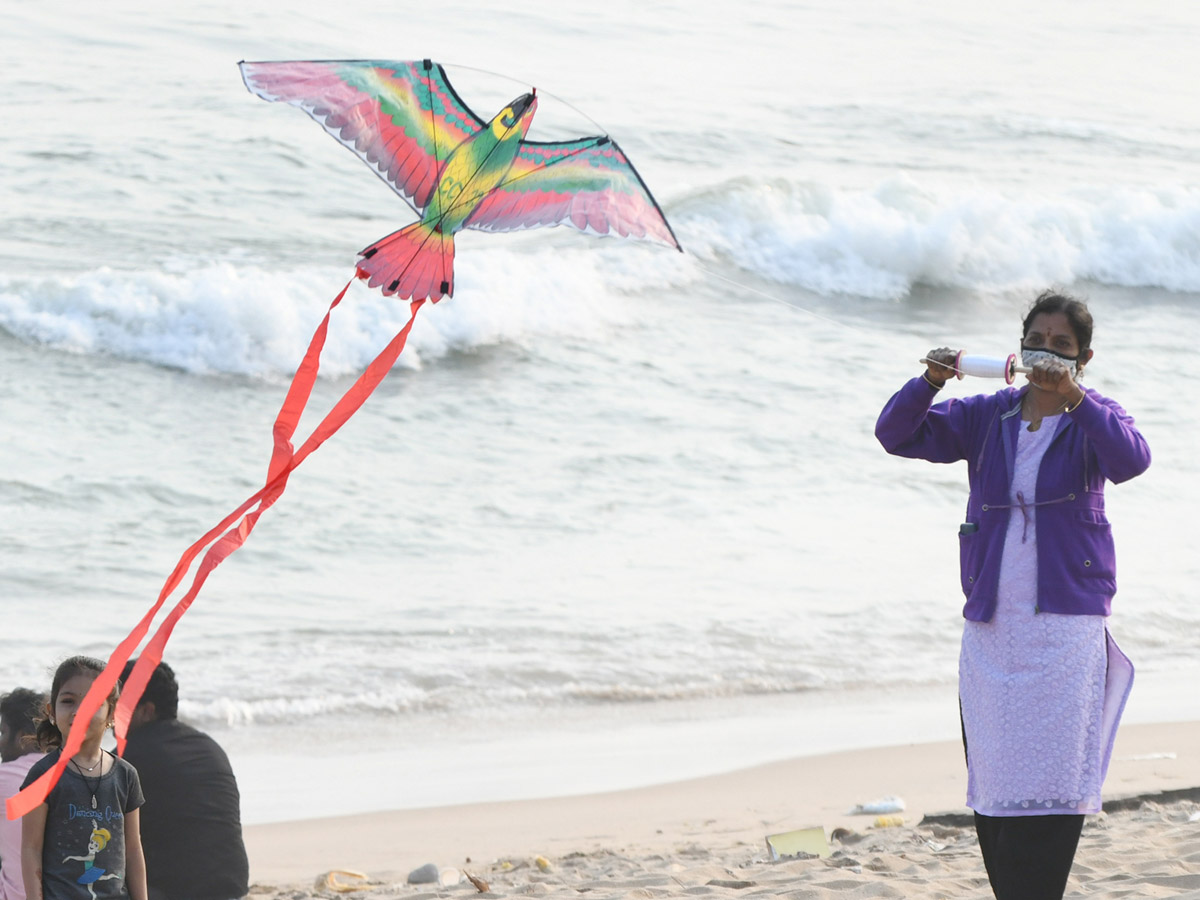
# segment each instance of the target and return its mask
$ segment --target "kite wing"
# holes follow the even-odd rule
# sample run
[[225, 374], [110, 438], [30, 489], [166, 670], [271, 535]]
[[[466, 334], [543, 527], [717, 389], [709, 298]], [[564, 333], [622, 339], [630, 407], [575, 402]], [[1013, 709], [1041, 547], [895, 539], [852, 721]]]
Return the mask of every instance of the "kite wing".
[[432, 198], [441, 169], [454, 148], [484, 127], [484, 123], [454, 92], [441, 66], [426, 60], [399, 62], [363, 61], [327, 61], [243, 62], [239, 65], [246, 88], [264, 100], [286, 102], [304, 110], [337, 140], [356, 154], [420, 214]]
[[494, 232], [513, 231], [541, 226], [567, 224], [579, 230], [602, 235], [612, 234], [655, 241], [682, 250], [654, 197], [617, 143], [606, 137], [590, 137], [561, 143], [523, 142], [515, 163], [499, 186], [486, 196], [465, 223], [465, 227]]

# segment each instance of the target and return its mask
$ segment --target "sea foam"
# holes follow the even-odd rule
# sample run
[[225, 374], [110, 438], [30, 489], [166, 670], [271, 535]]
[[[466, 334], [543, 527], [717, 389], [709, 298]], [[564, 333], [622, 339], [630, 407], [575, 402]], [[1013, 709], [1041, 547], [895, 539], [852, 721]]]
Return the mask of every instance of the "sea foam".
[[927, 187], [906, 176], [896, 176], [869, 190], [854, 190], [810, 182], [736, 180], [706, 190], [678, 203], [675, 213], [686, 246], [703, 257], [718, 258], [768, 280], [822, 294], [850, 294], [884, 300], [901, 299], [917, 284], [981, 291], [999, 291], [1086, 280], [1124, 287], [1153, 287], [1182, 292], [1200, 291], [1200, 190], [1178, 187], [1157, 189], [1083, 189], [1059, 194], [1003, 193], [993, 189], [940, 189]]
[[[224, 262], [184, 270], [127, 272], [102, 269], [67, 277], [0, 277], [0, 326], [22, 340], [73, 352], [105, 354], [198, 373], [226, 373], [269, 377], [293, 372], [324, 312], [352, 272], [325, 267], [280, 271]], [[600, 276], [604, 256], [575, 252], [542, 255], [515, 266], [512, 252], [483, 250], [458, 267], [457, 297], [423, 308], [399, 366], [419, 367], [423, 359], [537, 335], [596, 336], [626, 316], [621, 287]], [[409, 302], [370, 291], [356, 281], [332, 316], [328, 342], [322, 358], [322, 375], [339, 376], [359, 372], [405, 324], [410, 314]]]
[[[852, 295], [880, 301], [902, 300], [917, 284], [988, 293], [1086, 281], [1118, 286], [1200, 292], [1200, 188], [1082, 189], [1055, 194], [1003, 193], [997, 190], [931, 187], [899, 175], [864, 191], [805, 181], [736, 179], [695, 191], [667, 208], [687, 254], [621, 241], [588, 238], [561, 231], [504, 238], [464, 233], [456, 270], [456, 297], [423, 309], [399, 365], [419, 368], [423, 359], [546, 335], [599, 340], [629, 318], [637, 299], [659, 292], [679, 292], [719, 275], [725, 292], [766, 282], [825, 295]], [[352, 272], [326, 266], [272, 269], [240, 259], [206, 262], [166, 261], [158, 271], [99, 269], [71, 276], [0, 276], [0, 326], [22, 340], [82, 353], [102, 353], [193, 372], [275, 377], [292, 373], [325, 309]], [[321, 373], [339, 377], [360, 371], [408, 320], [409, 303], [380, 295], [355, 282], [333, 319]]]

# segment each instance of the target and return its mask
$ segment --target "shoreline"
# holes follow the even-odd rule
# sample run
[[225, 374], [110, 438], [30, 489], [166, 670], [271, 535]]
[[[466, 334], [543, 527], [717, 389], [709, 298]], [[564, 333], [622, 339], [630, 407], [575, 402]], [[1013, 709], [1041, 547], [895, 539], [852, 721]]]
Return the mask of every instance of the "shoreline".
[[[905, 800], [904, 825], [888, 832], [908, 832], [926, 815], [964, 812], [965, 768], [960, 742], [942, 741], [847, 751], [794, 758], [721, 774], [604, 793], [399, 810], [246, 826], [245, 833], [254, 885], [311, 884], [320, 873], [334, 869], [358, 870], [378, 881], [403, 882], [409, 872], [430, 862], [441, 868], [472, 866], [482, 869], [499, 860], [557, 859], [573, 854], [607, 853], [677, 855], [683, 847], [710, 854], [723, 849], [764, 856], [766, 835], [810, 826], [866, 832], [875, 817], [849, 815], [851, 807], [895, 795]], [[1126, 725], [1119, 731], [1105, 788], [1105, 800], [1200, 787], [1200, 721]]]
[[[230, 756], [241, 787], [243, 825], [259, 825], [394, 811], [618, 792], [719, 775], [768, 764], [845, 752], [961, 740], [954, 683], [934, 686], [740, 697], [728, 700], [564, 709], [548, 720], [541, 714], [395, 720], [375, 730], [365, 745], [351, 724], [331, 721], [317, 742], [308, 725], [283, 734], [214, 729], [210, 731]], [[1140, 672], [1121, 726], [1200, 720], [1200, 693], [1180, 691], [1181, 673]], [[320, 794], [296, 790], [296, 784], [310, 784], [314, 771], [320, 771]]]

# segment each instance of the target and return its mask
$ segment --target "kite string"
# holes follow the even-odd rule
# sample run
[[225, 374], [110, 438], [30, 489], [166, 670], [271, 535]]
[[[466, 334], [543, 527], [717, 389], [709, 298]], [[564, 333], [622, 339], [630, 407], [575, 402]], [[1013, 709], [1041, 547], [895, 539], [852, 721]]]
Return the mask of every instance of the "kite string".
[[[744, 284], [702, 264], [693, 256], [694, 264], [708, 275], [782, 305], [859, 334], [875, 334], [872, 331], [814, 311], [806, 307], [757, 288]], [[602, 137], [607, 137], [609, 130], [592, 117], [569, 101], [539, 87], [539, 94], [552, 99], [568, 108], [593, 125], [600, 132]], [[441, 65], [487, 75], [523, 86], [533, 83], [532, 81], [519, 79], [509, 75], [484, 68], [456, 63], [444, 63]], [[589, 149], [596, 145], [589, 145], [555, 160], [548, 161], [539, 168], [503, 181], [497, 187], [503, 187], [531, 175], [535, 172]]]
[[[519, 79], [506, 74], [479, 67], [455, 63], [445, 63], [441, 64], [452, 68], [484, 74], [522, 86], [533, 85], [532, 81]], [[595, 119], [565, 99], [538, 87], [538, 94], [551, 98], [574, 112], [597, 128], [603, 134], [607, 134], [608, 130]]]
[[761, 289], [745, 284], [701, 263], [692, 254], [693, 264], [704, 273], [712, 277], [774, 302], [828, 323], [848, 330], [857, 334], [876, 336], [877, 332], [850, 323], [815, 311], [800, 304], [792, 302]]

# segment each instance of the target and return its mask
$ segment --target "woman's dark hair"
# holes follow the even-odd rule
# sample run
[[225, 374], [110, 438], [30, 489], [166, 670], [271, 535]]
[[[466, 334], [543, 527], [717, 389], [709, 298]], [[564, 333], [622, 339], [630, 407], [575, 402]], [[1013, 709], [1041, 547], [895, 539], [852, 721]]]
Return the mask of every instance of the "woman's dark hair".
[[1077, 340], [1080, 353], [1085, 354], [1090, 347], [1093, 330], [1093, 318], [1085, 302], [1067, 294], [1052, 290], [1045, 290], [1037, 297], [1031, 306], [1022, 323], [1022, 342], [1029, 331], [1033, 318], [1044, 313], [1061, 313], [1065, 315]]
[[[101, 660], [85, 656], [74, 656], [65, 660], [59, 665], [54, 674], [48, 704], [51, 711], [55, 708], [59, 692], [66, 681], [78, 675], [88, 675], [97, 676], [103, 672], [105, 665]], [[57, 726], [47, 717], [38, 719], [36, 735], [39, 746], [45, 750], [61, 747], [65, 737]], [[107, 699], [111, 711], [115, 707], [120, 691], [119, 686], [115, 683]]]
[[13, 732], [32, 734], [36, 728], [35, 719], [39, 717], [44, 710], [46, 695], [24, 688], [17, 688], [0, 697], [0, 719], [7, 723]]

